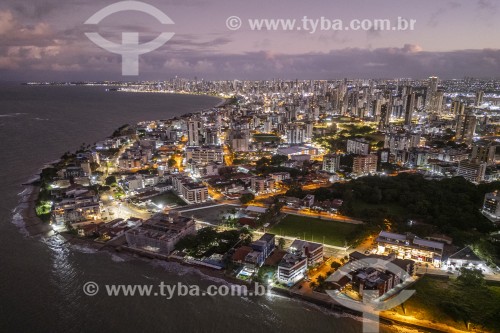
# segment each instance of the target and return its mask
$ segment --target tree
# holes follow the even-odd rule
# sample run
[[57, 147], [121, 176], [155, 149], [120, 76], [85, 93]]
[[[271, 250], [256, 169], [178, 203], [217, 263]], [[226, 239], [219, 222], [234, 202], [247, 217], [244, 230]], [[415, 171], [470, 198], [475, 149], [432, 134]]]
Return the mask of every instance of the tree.
[[108, 176], [105, 181], [105, 184], [109, 186], [110, 186], [116, 183], [116, 177], [114, 176]]
[[255, 199], [255, 195], [251, 193], [246, 193], [242, 195], [241, 195], [240, 199], [239, 199], [242, 204], [246, 204]]
[[479, 269], [468, 269], [464, 267], [460, 267], [460, 274], [457, 278], [457, 282], [465, 286], [474, 287], [476, 287], [483, 286], [485, 281], [484, 282], [484, 277], [481, 270]]
[[280, 165], [288, 160], [288, 157], [285, 155], [273, 155], [271, 159], [271, 164], [274, 165]]
[[334, 260], [331, 264], [331, 268], [335, 270], [339, 269], [342, 265], [339, 263], [335, 261]]
[[285, 195], [290, 197], [303, 198], [306, 194], [299, 185], [294, 185], [290, 187], [290, 188], [286, 193]]
[[174, 167], [177, 163], [175, 159], [173, 157], [169, 159], [167, 163], [169, 168], [170, 168]]
[[262, 157], [262, 158], [256, 161], [256, 166], [257, 168], [269, 165], [271, 161], [267, 158], [266, 157]]
[[278, 239], [278, 247], [281, 249], [283, 249], [285, 245], [285, 239], [281, 237], [281, 238]]
[[218, 235], [216, 230], [210, 227], [206, 227], [204, 228], [199, 230], [196, 237], [198, 242], [202, 247], [207, 248], [211, 245], [216, 241]]

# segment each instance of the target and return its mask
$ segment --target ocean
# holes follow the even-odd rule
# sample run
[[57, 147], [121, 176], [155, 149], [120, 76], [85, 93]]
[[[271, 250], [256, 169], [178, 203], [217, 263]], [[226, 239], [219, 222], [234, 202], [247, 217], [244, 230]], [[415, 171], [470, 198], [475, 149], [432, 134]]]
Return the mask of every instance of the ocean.
[[[216, 98], [204, 96], [110, 92], [101, 87], [75, 86], [28, 86], [0, 84], [0, 154], [2, 161], [0, 178], [0, 332], [266, 332], [361, 332], [362, 326], [358, 318], [338, 314], [308, 303], [272, 294], [260, 297], [175, 297], [169, 300], [162, 297], [115, 297], [99, 294], [92, 297], [84, 295], [81, 287], [90, 280], [101, 286], [110, 284], [156, 285], [162, 281], [166, 284], [198, 284], [205, 288], [210, 284], [226, 282], [205, 275], [193, 268], [174, 263], [147, 260], [128, 255], [98, 252], [90, 247], [71, 245], [54, 236], [29, 237], [23, 228], [23, 212], [30, 187], [21, 185], [32, 179], [45, 163], [55, 160], [67, 151], [74, 151], [83, 143], [93, 143], [104, 138], [120, 125], [145, 120], [164, 119], [212, 107], [220, 101]], [[382, 327], [381, 332], [396, 332], [395, 328]]]

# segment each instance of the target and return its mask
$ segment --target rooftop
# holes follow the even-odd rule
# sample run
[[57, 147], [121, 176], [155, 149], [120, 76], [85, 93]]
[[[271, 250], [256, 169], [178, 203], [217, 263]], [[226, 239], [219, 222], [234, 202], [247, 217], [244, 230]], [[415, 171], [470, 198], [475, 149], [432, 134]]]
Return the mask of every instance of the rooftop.
[[377, 242], [382, 242], [411, 247], [420, 248], [427, 248], [438, 249], [442, 251], [444, 247], [444, 243], [432, 241], [419, 238], [417, 236], [410, 234], [404, 235], [383, 231], [382, 230], [377, 238]]
[[300, 255], [299, 255], [288, 253], [286, 254], [285, 254], [279, 264], [279, 267], [290, 268], [291, 268], [301, 262], [308, 260]]
[[476, 261], [482, 261], [482, 259], [477, 256], [472, 249], [468, 246], [465, 247], [452, 255], [450, 255], [449, 259], [461, 260]]
[[310, 251], [314, 251], [322, 247], [323, 245], [319, 243], [310, 242], [302, 240], [297, 239], [293, 241], [293, 242], [290, 246], [290, 248], [293, 248], [299, 250], [306, 248]]

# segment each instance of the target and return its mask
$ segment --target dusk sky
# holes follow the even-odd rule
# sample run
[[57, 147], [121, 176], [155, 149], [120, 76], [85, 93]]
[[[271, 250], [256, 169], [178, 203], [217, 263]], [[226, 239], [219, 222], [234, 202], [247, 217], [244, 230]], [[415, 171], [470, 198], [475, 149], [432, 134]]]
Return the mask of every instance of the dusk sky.
[[[149, 15], [136, 12], [116, 13], [103, 20], [98, 26], [83, 25], [87, 19], [102, 8], [118, 1], [86, 0], [8, 0], [0, 3], [0, 80], [103, 80], [168, 79], [177, 76], [188, 78], [223, 79], [269, 79], [273, 78], [296, 79], [383, 78], [405, 77], [424, 78], [434, 74], [443, 78], [500, 77], [500, 19], [500, 2], [496, 0], [457, 0], [447, 1], [425, 0], [362, 0], [262, 1], [148, 0], [144, 2], [155, 6], [170, 17], [176, 24], [163, 25]], [[252, 31], [246, 23], [248, 19], [301, 19], [305, 16], [315, 19], [322, 17], [347, 21], [354, 19], [384, 19], [397, 20], [398, 16], [416, 20], [415, 31], [317, 31], [313, 34], [306, 31]], [[121, 42], [121, 32], [140, 32], [141, 42], [148, 42], [164, 31], [176, 33], [173, 38], [157, 50], [140, 56], [140, 77], [122, 77], [121, 72], [121, 56], [109, 52], [95, 45], [85, 36], [84, 32], [99, 32], [103, 37], [116, 42]], [[240, 30], [232, 31], [226, 27], [226, 19], [233, 15], [240, 17], [244, 23]]]

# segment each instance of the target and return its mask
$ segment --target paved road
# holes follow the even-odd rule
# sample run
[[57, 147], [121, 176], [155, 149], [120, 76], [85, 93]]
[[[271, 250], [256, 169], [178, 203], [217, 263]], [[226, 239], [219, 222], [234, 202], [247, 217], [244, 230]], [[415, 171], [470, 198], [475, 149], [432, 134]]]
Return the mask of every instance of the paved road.
[[[448, 271], [442, 269], [429, 267], [427, 268], [423, 265], [419, 266], [415, 266], [417, 267], [416, 272], [418, 274], [422, 274], [437, 275], [444, 276], [457, 277], [459, 273], [455, 272], [452, 274], [448, 273]], [[486, 274], [488, 275], [484, 275], [485, 279], [485, 280], [496, 281], [500, 281], [500, 274]]]
[[281, 212], [284, 212], [288, 214], [307, 217], [318, 218], [325, 220], [328, 220], [340, 222], [356, 224], [364, 224], [364, 222], [347, 217], [346, 216], [332, 215], [325, 213], [315, 213], [295, 210], [287, 207], [283, 207]]

